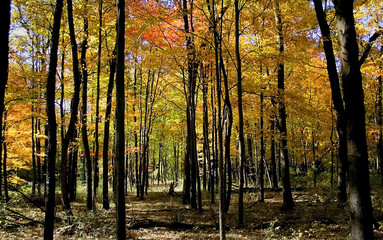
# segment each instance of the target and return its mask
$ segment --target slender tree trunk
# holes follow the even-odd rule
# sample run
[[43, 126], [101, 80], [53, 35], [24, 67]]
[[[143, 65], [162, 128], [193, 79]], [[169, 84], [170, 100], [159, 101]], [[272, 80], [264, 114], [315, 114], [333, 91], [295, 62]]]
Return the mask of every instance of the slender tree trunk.
[[[9, 31], [10, 27], [11, 9], [11, 0], [2, 1], [1, 10], [1, 15], [4, 23], [0, 25], [0, 39], [1, 37], [0, 45], [1, 43], [0, 50], [0, 56], [1, 60], [0, 69], [0, 80], [1, 78], [0, 85], [0, 187], [2, 182], [1, 177], [5, 175], [1, 173], [2, 153], [2, 148], [3, 144], [2, 143], [3, 139], [2, 135], [3, 123], [3, 117], [5, 106], [4, 100], [5, 96], [5, 91], [8, 79], [8, 70], [9, 62], [8, 58], [9, 54]], [[1, 195], [1, 186], [0, 188], [0, 197]], [[7, 161], [3, 158], [3, 162]]]
[[[225, 138], [224, 142], [225, 146], [225, 170], [224, 175], [227, 175], [227, 189], [225, 189], [225, 196], [226, 194], [225, 203], [225, 213], [228, 212], [231, 200], [232, 182], [232, 176], [231, 155], [230, 150], [231, 142], [230, 144], [232, 131], [233, 117], [232, 108], [230, 100], [229, 87], [228, 82], [228, 78], [224, 63], [222, 52], [222, 48], [221, 47], [219, 52], [220, 58], [220, 67], [224, 83], [225, 94], [224, 101], [224, 130]], [[221, 24], [220, 34], [222, 37], [222, 22]]]
[[100, 80], [101, 66], [102, 44], [102, 31], [103, 21], [102, 16], [103, 4], [103, 0], [99, 0], [98, 12], [99, 14], [99, 20], [98, 43], [98, 57], [97, 66], [96, 99], [96, 111], [95, 134], [95, 151], [93, 165], [94, 169], [94, 173], [93, 192], [94, 202], [96, 202], [97, 190], [99, 183], [99, 165], [98, 167], [99, 161], [99, 129], [100, 117], [99, 113], [100, 97]]
[[63, 0], [57, 0], [55, 8], [52, 32], [51, 35], [51, 41], [50, 58], [46, 89], [46, 93], [48, 125], [48, 135], [47, 158], [47, 182], [46, 197], [45, 208], [44, 239], [47, 240], [53, 239], [55, 204], [55, 164], [56, 160], [57, 136], [57, 128], [55, 112], [55, 92], [56, 78], [57, 58], [60, 30], [60, 26], [63, 4]]
[[69, 168], [68, 185], [69, 197], [70, 201], [75, 201], [76, 199], [77, 178], [78, 148], [78, 139], [77, 141], [78, 135], [78, 131], [76, 127], [72, 141], [71, 139], [72, 144], [70, 152], [69, 160], [70, 164], [68, 170]]
[[68, 150], [70, 141], [73, 137], [75, 130], [76, 125], [78, 118], [78, 108], [80, 97], [80, 90], [81, 82], [79, 66], [76, 40], [73, 19], [73, 6], [72, 0], [67, 0], [68, 16], [68, 21], [72, 51], [72, 55], [73, 63], [72, 61], [74, 80], [74, 94], [71, 101], [71, 115], [69, 124], [65, 135], [65, 139], [62, 147], [61, 166], [61, 189], [63, 201], [63, 207], [69, 215], [72, 215], [68, 193]]
[[[5, 203], [7, 203], [11, 200], [10, 199], [8, 192], [8, 186], [7, 169], [7, 161], [6, 163], [7, 155], [7, 144], [4, 140], [3, 145], [3, 157], [4, 159], [3, 164], [3, 168], [4, 172], [3, 177], [4, 191], [4, 195]], [[4, 124], [5, 126], [5, 121]]]
[[87, 210], [91, 210], [95, 209], [95, 201], [93, 200], [92, 181], [92, 161], [90, 153], [90, 149], [89, 145], [87, 129], [87, 105], [88, 103], [87, 98], [88, 76], [87, 66], [86, 59], [86, 54], [88, 42], [87, 37], [88, 39], [88, 21], [86, 16], [84, 19], [84, 30], [85, 36], [82, 43], [81, 48], [81, 55], [82, 77], [82, 98], [81, 121], [81, 129], [82, 139], [85, 157], [86, 165], [87, 198]]
[[[188, 58], [188, 64], [187, 71], [188, 73], [187, 84], [185, 83], [187, 87], [186, 93], [187, 113], [186, 115], [187, 119], [187, 155], [188, 159], [185, 159], [185, 165], [188, 164], [190, 165], [190, 190], [185, 187], [185, 191], [190, 191], [190, 199], [190, 204], [193, 209], [197, 209], [197, 181], [200, 177], [197, 177], [197, 149], [195, 123], [195, 100], [197, 72], [198, 66], [199, 65], [196, 59], [196, 51], [194, 45], [193, 39], [193, 35], [189, 34], [193, 31], [192, 16], [192, 8], [193, 2], [190, 2], [190, 9], [188, 8], [188, 0], [183, 0], [182, 5], [184, 25], [186, 36], [186, 46]], [[185, 198], [187, 197], [188, 193], [184, 192]], [[186, 178], [189, 174], [185, 172]], [[185, 166], [185, 171], [187, 170], [187, 166]], [[189, 22], [189, 16], [190, 18], [190, 25]], [[190, 163], [186, 163], [187, 160]], [[186, 78], [183, 80], [186, 81]]]
[[[209, 128], [208, 107], [207, 100], [208, 88], [208, 84], [206, 80], [208, 80], [206, 78], [207, 72], [206, 72], [202, 74], [206, 74], [202, 77], [203, 83], [203, 139], [204, 137], [203, 146], [204, 159], [203, 164], [203, 189], [207, 190], [206, 189], [208, 182], [207, 171], [211, 171], [210, 163], [211, 161], [210, 153], [209, 138]], [[207, 165], [209, 165], [209, 166], [207, 170]], [[201, 69], [203, 69], [202, 66]]]
[[312, 164], [314, 164], [314, 188], [316, 188], [317, 179], [318, 169], [317, 170], [318, 165], [316, 159], [315, 142], [315, 137], [313, 129], [312, 132], [312, 153], [313, 155]]
[[116, 156], [116, 167], [115, 165], [117, 179], [116, 184], [116, 221], [117, 225], [116, 229], [116, 238], [119, 240], [126, 240], [126, 230], [125, 207], [124, 184], [124, 174], [125, 140], [125, 90], [125, 79], [124, 81], [125, 65], [124, 63], [125, 59], [125, 0], [117, 0], [117, 35], [116, 44], [117, 48], [116, 55]]
[[260, 145], [261, 143], [260, 150], [261, 154], [260, 165], [260, 192], [261, 196], [260, 197], [259, 202], [264, 202], [264, 177], [265, 169], [264, 164], [265, 160], [265, 156], [264, 129], [264, 121], [263, 117], [264, 107], [264, 100], [263, 89], [260, 95], [260, 122], [261, 134]]
[[[216, 17], [216, 5], [215, 0], [212, 0], [211, 5], [209, 0], [206, 0], [210, 14], [211, 24], [212, 24], [211, 28], [213, 32], [214, 42], [215, 71], [216, 81], [216, 88], [217, 110], [216, 115], [217, 123], [215, 135], [216, 139], [215, 150], [217, 158], [216, 158], [218, 170], [219, 190], [219, 219], [220, 239], [226, 239], [225, 224], [226, 213], [224, 212], [225, 206], [225, 199], [226, 177], [224, 174], [223, 146], [223, 133], [222, 128], [221, 96], [222, 98], [221, 79], [220, 57], [219, 53], [221, 48], [221, 37], [218, 30], [218, 20]], [[221, 19], [226, 10], [222, 9]]]
[[[278, 64], [278, 94], [279, 116], [279, 121], [278, 128], [282, 138], [281, 143], [280, 153], [281, 159], [281, 169], [283, 189], [283, 201], [282, 210], [290, 210], [295, 207], [292, 196], [290, 178], [289, 165], [289, 161], [287, 145], [287, 137], [286, 116], [286, 112], [284, 98], [284, 64], [282, 59]], [[278, 49], [281, 56], [284, 51], [283, 28], [281, 16], [281, 11], [279, 5], [281, 0], [275, 0], [275, 4], [274, 8], [275, 14], [275, 19], [277, 27], [277, 39]]]
[[240, 20], [240, 16], [241, 8], [243, 8], [239, 6], [239, 0], [235, 0], [234, 5], [235, 3], [235, 52], [237, 67], [237, 85], [238, 107], [238, 123], [239, 153], [239, 159], [240, 163], [239, 170], [239, 187], [238, 210], [238, 225], [241, 226], [243, 225], [243, 216], [244, 214], [243, 199], [244, 175], [245, 161], [246, 163], [245, 150], [244, 127], [242, 99], [242, 63], [240, 53], [240, 25], [239, 27]]
[[[382, 90], [383, 86], [382, 76], [379, 76], [378, 79], [377, 101], [376, 105], [377, 111], [377, 121], [379, 132], [377, 147], [377, 153], [378, 173], [380, 174], [382, 182], [383, 182], [383, 117], [382, 96]], [[381, 49], [382, 53], [383, 51], [383, 46]], [[382, 69], [381, 65], [379, 69]]]
[[[275, 152], [275, 121], [276, 121], [274, 113], [273, 113], [271, 117], [270, 124], [270, 130], [271, 134], [270, 139], [270, 145], [271, 159], [272, 177], [272, 181], [273, 185], [272, 188], [274, 189], [278, 189], [278, 183], [277, 168]], [[271, 103], [274, 111], [275, 107], [275, 101], [273, 97], [271, 101]]]
[[116, 64], [115, 51], [113, 51], [112, 57], [109, 63], [110, 69], [109, 81], [108, 85], [107, 94], [106, 107], [105, 114], [104, 129], [103, 152], [103, 209], [110, 209], [109, 203], [108, 184], [109, 173], [108, 175], [109, 169], [108, 164], [109, 160], [108, 156], [109, 150], [109, 144], [110, 126], [110, 122], [112, 103], [112, 94], [114, 82], [114, 77], [116, 69]]
[[[31, 136], [32, 150], [32, 169], [33, 173], [32, 186], [32, 195], [35, 195], [36, 191], [36, 186], [37, 174], [36, 163], [35, 146], [35, 133], [34, 126], [35, 122], [35, 118], [32, 114], [31, 121], [31, 126], [32, 134], [31, 132], [32, 138]], [[32, 103], [32, 113], [34, 113], [34, 109], [35, 111], [33, 104], [35, 103]]]
[[6, 162], [7, 156], [7, 145], [5, 139], [7, 115], [7, 110], [4, 110], [4, 114], [3, 112], [4, 118], [2, 133], [3, 132], [2, 138], [3, 152], [3, 173], [3, 177], [4, 193], [5, 203], [8, 203], [10, 199], [8, 192], [8, 187], [7, 161]]
[[[37, 190], [38, 196], [41, 196], [41, 142], [39, 138], [36, 138], [36, 149], [37, 171]], [[37, 119], [36, 128], [36, 133], [37, 131], [40, 136], [41, 134], [41, 123], [40, 119]]]
[[331, 190], [333, 189], [334, 177], [334, 117], [331, 109], [332, 118], [331, 133], [330, 137], [331, 149], [331, 167], [330, 171], [331, 173], [330, 180]]

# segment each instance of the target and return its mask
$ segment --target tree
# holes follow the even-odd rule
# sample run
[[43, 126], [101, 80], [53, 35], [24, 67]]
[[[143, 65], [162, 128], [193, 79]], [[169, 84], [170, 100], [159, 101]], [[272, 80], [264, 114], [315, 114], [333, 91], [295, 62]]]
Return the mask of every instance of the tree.
[[[186, 37], [187, 65], [187, 77], [184, 77], [184, 83], [186, 102], [187, 137], [186, 139], [187, 143], [185, 163], [185, 181], [191, 185], [186, 184], [184, 188], [184, 203], [190, 203], [192, 208], [197, 208], [197, 184], [199, 184], [199, 173], [197, 170], [198, 166], [197, 159], [197, 143], [195, 127], [195, 123], [196, 103], [195, 104], [196, 87], [197, 73], [199, 64], [196, 58], [196, 52], [193, 34], [192, 33], [194, 28], [192, 24], [192, 10], [188, 9], [188, 0], [183, 0], [182, 3], [183, 18]], [[193, 9], [193, 3], [190, 1], [190, 9]], [[190, 193], [190, 200], [189, 198]]]
[[244, 124], [243, 118], [242, 95], [242, 65], [240, 53], [239, 39], [240, 37], [239, 21], [241, 8], [244, 6], [239, 6], [239, 0], [235, 0], [235, 52], [237, 64], [237, 80], [238, 114], [238, 123], [239, 129], [238, 133], [239, 143], [239, 154], [240, 168], [239, 172], [240, 176], [239, 195], [239, 204], [238, 208], [239, 216], [238, 224], [241, 225], [243, 224], [243, 196], [244, 178], [245, 156], [245, 149], [244, 128], [243, 130]]
[[51, 41], [51, 49], [49, 66], [46, 91], [48, 124], [48, 136], [47, 159], [47, 183], [45, 210], [44, 239], [53, 239], [54, 222], [55, 212], [55, 173], [56, 151], [57, 143], [56, 134], [57, 128], [55, 112], [55, 92], [56, 78], [57, 56], [59, 42], [60, 30], [60, 26], [63, 4], [63, 0], [57, 0], [55, 8]]
[[87, 206], [88, 210], [95, 210], [96, 195], [92, 197], [93, 193], [92, 188], [92, 161], [91, 157], [88, 137], [87, 126], [87, 105], [88, 103], [87, 98], [88, 78], [88, 74], [86, 58], [86, 53], [88, 46], [88, 18], [86, 15], [84, 18], [84, 31], [85, 35], [81, 45], [81, 56], [80, 58], [82, 70], [82, 98], [81, 121], [81, 127], [82, 139], [83, 145], [87, 172], [86, 170], [87, 193]]
[[116, 159], [115, 169], [116, 175], [116, 202], [116, 224], [117, 222], [116, 231], [116, 239], [121, 240], [126, 239], [126, 231], [125, 208], [124, 180], [125, 168], [124, 162], [125, 152], [125, 94], [124, 87], [125, 83], [124, 79], [125, 71], [125, 20], [125, 0], [117, 0], [117, 26], [116, 49], [116, 121]]
[[94, 168], [94, 181], [93, 190], [94, 202], [96, 202], [97, 188], [98, 188], [99, 180], [99, 169], [98, 165], [99, 159], [99, 132], [100, 114], [99, 110], [100, 100], [100, 83], [101, 67], [102, 45], [102, 33], [103, 21], [102, 17], [103, 5], [103, 0], [99, 0], [98, 12], [99, 14], [99, 20], [98, 43], [98, 58], [97, 62], [96, 93], [96, 111], [95, 134], [95, 151], [93, 164]]
[[347, 200], [347, 187], [346, 178], [348, 169], [347, 148], [346, 129], [344, 113], [344, 102], [343, 102], [340, 84], [336, 63], [331, 36], [330, 29], [326, 19], [326, 15], [323, 9], [321, 0], [314, 0], [315, 10], [320, 29], [322, 34], [323, 42], [323, 47], [325, 52], [327, 64], [327, 70], [331, 87], [331, 94], [334, 107], [337, 117], [336, 123], [339, 140], [339, 148], [338, 152], [340, 163], [340, 172], [338, 176], [338, 206], [341, 207]]
[[68, 150], [70, 142], [74, 137], [76, 124], [78, 120], [78, 109], [80, 98], [80, 92], [81, 80], [79, 67], [77, 45], [75, 34], [73, 18], [73, 5], [72, 0], [67, 0], [68, 18], [68, 22], [70, 39], [72, 51], [72, 64], [74, 83], [74, 91], [73, 96], [71, 102], [71, 112], [69, 124], [65, 136], [62, 148], [61, 165], [61, 189], [63, 201], [63, 206], [69, 215], [72, 215], [69, 198], [68, 177]]
[[362, 82], [362, 77], [360, 69], [361, 63], [358, 55], [359, 51], [356, 34], [355, 26], [353, 2], [344, 0], [333, 0], [336, 13], [336, 23], [338, 30], [338, 38], [340, 47], [341, 75], [343, 85], [345, 109], [347, 144], [347, 155], [349, 163], [350, 212], [351, 214], [351, 239], [374, 239], [372, 224], [373, 222], [372, 205], [370, 194], [370, 188], [369, 175], [365, 117], [364, 96]]
[[[3, 25], [2, 24], [0, 29], [1, 39], [1, 44], [0, 48], [1, 64], [0, 72], [1, 76], [0, 77], [1, 81], [0, 86], [0, 187], [1, 185], [1, 171], [2, 149], [2, 143], [3, 139], [1, 130], [3, 127], [3, 115], [5, 107], [4, 100], [5, 95], [5, 91], [8, 79], [8, 69], [9, 61], [8, 63], [9, 45], [9, 34], [10, 22], [11, 12], [10, 14], [11, 6], [11, 0], [7, 0], [2, 2], [1, 9], [1, 13], [5, 21]], [[0, 196], [1, 194], [1, 186], [0, 188]], [[7, 161], [4, 158], [3, 161]]]
[[108, 165], [109, 158], [108, 157], [109, 142], [110, 128], [110, 123], [112, 104], [112, 96], [114, 81], [114, 77], [116, 69], [116, 60], [115, 56], [116, 54], [114, 49], [111, 59], [109, 61], [110, 72], [109, 77], [109, 81], [107, 91], [106, 107], [105, 114], [104, 129], [103, 152], [103, 165], [102, 163], [103, 169], [103, 208], [108, 209], [110, 208], [109, 204], [108, 187], [109, 170]]
[[[285, 89], [284, 84], [285, 74], [284, 67], [285, 67], [282, 59], [280, 59], [278, 63], [277, 77], [278, 89], [278, 96], [277, 94], [278, 103], [279, 109], [278, 107], [279, 116], [278, 129], [281, 136], [281, 147], [280, 151], [282, 171], [283, 195], [283, 201], [282, 210], [290, 210], [295, 207], [292, 196], [290, 178], [289, 158], [288, 154], [287, 141], [286, 116], [286, 111], [284, 99], [284, 91]], [[279, 53], [282, 55], [284, 51], [283, 24], [282, 20], [282, 16], [280, 8], [280, 0], [275, 0], [274, 2], [275, 20], [277, 28], [277, 41]]]

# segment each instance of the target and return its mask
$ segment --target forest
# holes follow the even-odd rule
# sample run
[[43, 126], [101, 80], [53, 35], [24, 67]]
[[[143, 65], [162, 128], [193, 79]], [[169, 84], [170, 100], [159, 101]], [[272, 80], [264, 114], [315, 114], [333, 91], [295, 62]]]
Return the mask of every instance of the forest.
[[333, 239], [371, 240], [383, 238], [383, 2], [378, 0], [84, 0], [2, 0], [0, 11], [4, 18], [0, 31], [0, 239]]

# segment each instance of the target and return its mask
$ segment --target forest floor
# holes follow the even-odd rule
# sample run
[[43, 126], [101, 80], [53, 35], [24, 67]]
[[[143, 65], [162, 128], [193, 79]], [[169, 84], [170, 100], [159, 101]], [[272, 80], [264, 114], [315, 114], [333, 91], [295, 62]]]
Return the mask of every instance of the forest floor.
[[[280, 211], [282, 200], [282, 192], [266, 190], [264, 203], [257, 202], [259, 192], [247, 192], [244, 197], [245, 211], [245, 225], [241, 228], [236, 227], [238, 216], [237, 211], [238, 193], [233, 193], [230, 209], [226, 219], [228, 239], [348, 239], [350, 234], [348, 207], [339, 209], [335, 200], [336, 191], [325, 188], [296, 188], [293, 193], [296, 206], [295, 210], [286, 212]], [[130, 192], [126, 198], [127, 239], [219, 239], [219, 233], [217, 229], [218, 217], [218, 200], [216, 195], [216, 203], [211, 205], [208, 191], [203, 191], [203, 213], [201, 214], [185, 205], [181, 204], [181, 194], [178, 190], [177, 196], [167, 196], [168, 187], [163, 186], [154, 188], [144, 200], [140, 200], [135, 196], [134, 192]], [[72, 203], [73, 216], [69, 219], [65, 216], [57, 196], [57, 218], [55, 224], [55, 239], [115, 239], [115, 211], [113, 202], [111, 210], [103, 210], [101, 204], [97, 204], [97, 211], [86, 211], [85, 195], [79, 193], [77, 201]], [[0, 239], [42, 239], [44, 213], [24, 198], [15, 198], [6, 206], [0, 206]], [[374, 213], [379, 223], [383, 226], [383, 206], [382, 191], [373, 191], [372, 198], [374, 205]], [[383, 239], [383, 228], [375, 230], [376, 239]]]

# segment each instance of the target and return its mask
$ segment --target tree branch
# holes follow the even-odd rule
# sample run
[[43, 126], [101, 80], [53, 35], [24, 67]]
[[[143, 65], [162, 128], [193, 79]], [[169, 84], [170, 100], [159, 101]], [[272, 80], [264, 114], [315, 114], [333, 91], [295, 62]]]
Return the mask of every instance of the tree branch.
[[363, 64], [367, 58], [369, 53], [370, 52], [374, 41], [378, 38], [383, 34], [383, 29], [379, 29], [371, 36], [366, 47], [365, 48], [363, 53], [359, 61], [360, 66], [363, 65]]

